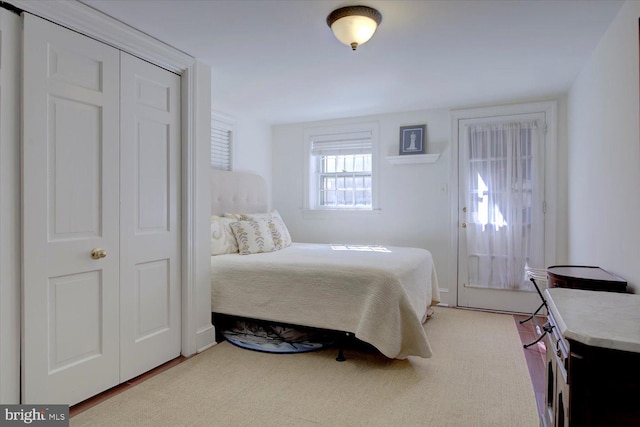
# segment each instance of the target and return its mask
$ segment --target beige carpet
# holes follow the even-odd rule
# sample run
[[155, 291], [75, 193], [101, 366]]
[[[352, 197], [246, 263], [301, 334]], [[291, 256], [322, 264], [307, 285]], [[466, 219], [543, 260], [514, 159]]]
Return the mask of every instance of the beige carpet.
[[435, 314], [425, 325], [434, 353], [430, 359], [390, 360], [376, 353], [363, 351], [346, 351], [347, 362], [335, 362], [336, 351], [332, 349], [303, 354], [279, 355], [255, 352], [222, 343], [72, 418], [70, 426], [408, 426], [519, 426], [539, 426], [536, 403], [519, 336], [512, 316], [508, 315], [436, 307]]

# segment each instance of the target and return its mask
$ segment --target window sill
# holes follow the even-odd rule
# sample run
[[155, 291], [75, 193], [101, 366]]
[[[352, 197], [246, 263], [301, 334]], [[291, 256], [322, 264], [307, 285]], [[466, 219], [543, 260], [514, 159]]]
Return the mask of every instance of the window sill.
[[347, 218], [353, 218], [364, 217], [374, 215], [379, 215], [381, 211], [380, 209], [366, 210], [356, 210], [328, 209], [302, 209], [302, 215], [304, 219], [308, 219]]
[[387, 156], [387, 161], [392, 164], [407, 164], [430, 163], [435, 163], [439, 158], [441, 154], [435, 153], [437, 154], [423, 154], [407, 155]]

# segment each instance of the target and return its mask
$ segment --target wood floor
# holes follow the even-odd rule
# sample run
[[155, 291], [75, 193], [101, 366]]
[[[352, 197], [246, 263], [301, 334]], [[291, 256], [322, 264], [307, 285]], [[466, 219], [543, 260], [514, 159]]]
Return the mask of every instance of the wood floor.
[[103, 392], [95, 396], [70, 407], [69, 416], [72, 417], [108, 399], [164, 371], [188, 359], [186, 357], [180, 356], [156, 368], [117, 386]]
[[[544, 412], [545, 398], [545, 380], [546, 349], [544, 344], [544, 340], [541, 341], [527, 348], [523, 348], [529, 371], [535, 395], [538, 408], [538, 412], [541, 416]], [[528, 317], [524, 315], [513, 315], [523, 346], [534, 341], [538, 338], [538, 334], [535, 328], [535, 325], [532, 320], [520, 325], [520, 322]], [[537, 323], [542, 326], [547, 320], [543, 317], [537, 317]]]
[[[543, 413], [544, 404], [545, 374], [545, 347], [542, 341], [528, 348], [523, 348], [528, 367], [536, 399], [539, 414]], [[108, 399], [113, 396], [150, 378], [188, 359], [184, 357], [179, 357], [166, 363], [155, 369], [80, 403], [70, 408], [70, 418]], [[523, 345], [535, 341], [538, 335], [533, 322], [530, 321], [520, 325], [520, 321], [525, 319], [529, 316], [521, 315], [514, 315], [514, 320], [518, 330]], [[541, 326], [547, 320], [543, 318], [538, 318], [538, 322]]]

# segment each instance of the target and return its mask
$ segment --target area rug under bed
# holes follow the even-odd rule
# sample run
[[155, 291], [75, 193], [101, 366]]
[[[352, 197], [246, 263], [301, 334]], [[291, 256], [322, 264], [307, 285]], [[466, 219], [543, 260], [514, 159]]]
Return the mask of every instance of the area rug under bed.
[[301, 353], [320, 350], [334, 343], [326, 335], [316, 331], [303, 330], [262, 322], [243, 320], [237, 320], [223, 331], [223, 335], [227, 341], [241, 348], [257, 351], [272, 353], [290, 354], [291, 353]]

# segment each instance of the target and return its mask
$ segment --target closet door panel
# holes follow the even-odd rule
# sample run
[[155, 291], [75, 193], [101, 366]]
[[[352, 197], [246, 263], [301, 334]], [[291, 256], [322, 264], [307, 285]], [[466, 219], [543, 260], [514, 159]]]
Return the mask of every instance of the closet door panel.
[[[23, 109], [23, 314], [22, 391], [23, 403], [57, 403], [74, 404], [117, 384], [119, 379], [119, 193], [119, 52], [115, 49], [31, 15], [25, 13], [24, 26]], [[92, 258], [92, 249], [103, 249], [106, 257]]]
[[170, 208], [168, 204], [171, 196], [170, 192], [169, 181], [171, 174], [169, 159], [170, 151], [170, 129], [168, 124], [154, 121], [143, 117], [138, 117], [135, 124], [137, 133], [136, 138], [137, 150], [136, 179], [137, 186], [135, 196], [138, 200], [137, 207], [137, 215], [136, 234], [140, 235], [147, 234], [163, 234], [170, 231], [169, 216]]
[[95, 237], [99, 237], [101, 233], [101, 156], [101, 136], [96, 130], [101, 128], [101, 105], [88, 105], [78, 100], [65, 99], [55, 95], [50, 95], [47, 124], [49, 129], [47, 150], [49, 154], [48, 165], [48, 203], [51, 208], [48, 214], [50, 223], [48, 227], [50, 241], [61, 241]]
[[179, 76], [122, 52], [121, 59], [121, 237], [121, 380], [125, 381], [180, 355], [180, 214], [180, 80]]

